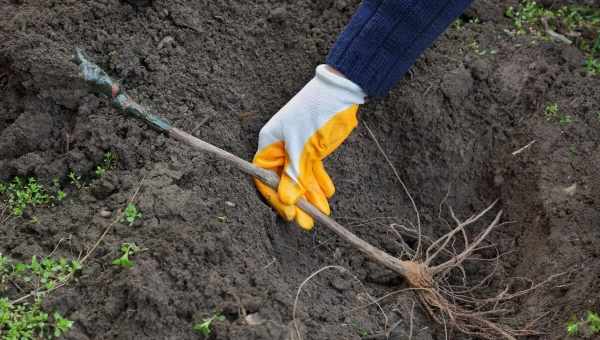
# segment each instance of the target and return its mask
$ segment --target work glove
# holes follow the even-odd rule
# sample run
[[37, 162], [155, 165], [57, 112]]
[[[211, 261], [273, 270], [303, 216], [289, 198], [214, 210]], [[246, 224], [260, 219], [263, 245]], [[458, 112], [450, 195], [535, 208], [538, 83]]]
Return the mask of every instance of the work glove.
[[259, 191], [279, 214], [288, 221], [295, 220], [299, 226], [306, 230], [312, 229], [314, 222], [310, 216], [294, 205], [301, 196], [305, 198], [324, 213], [330, 215], [330, 209], [328, 200], [335, 192], [334, 184], [324, 168], [323, 159], [336, 149], [346, 139], [357, 124], [357, 112], [359, 104], [363, 104], [366, 95], [359, 86], [326, 65], [321, 65], [316, 68], [315, 77], [295, 96], [268, 121], [259, 133], [258, 150], [252, 162], [259, 167], [275, 171], [281, 179], [276, 191], [255, 178], [255, 183]]

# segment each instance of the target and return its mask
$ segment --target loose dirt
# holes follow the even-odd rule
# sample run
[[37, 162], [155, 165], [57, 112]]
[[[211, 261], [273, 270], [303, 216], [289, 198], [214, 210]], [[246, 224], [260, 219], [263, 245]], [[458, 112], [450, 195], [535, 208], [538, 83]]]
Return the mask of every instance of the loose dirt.
[[[0, 252], [20, 261], [54, 251], [55, 256], [75, 257], [88, 250], [110, 222], [99, 213], [106, 209], [114, 215], [141, 184], [137, 203], [144, 217], [132, 226], [119, 222], [73, 284], [52, 294], [45, 305], [76, 322], [66, 339], [196, 339], [192, 324], [221, 311], [227, 320], [215, 323], [212, 339], [293, 339], [292, 308], [300, 282], [326, 264], [346, 267], [359, 281], [334, 269], [323, 271], [303, 288], [298, 305], [299, 330], [304, 339], [354, 339], [376, 335], [395, 324], [392, 339], [427, 339], [445, 339], [444, 330], [427, 318], [410, 293], [396, 295], [363, 309], [371, 299], [406, 287], [399, 277], [372, 263], [327, 230], [318, 227], [310, 234], [282, 221], [260, 199], [248, 178], [228, 165], [192, 151], [111, 109], [107, 100], [88, 93], [70, 59], [75, 47], [81, 47], [102, 67], [121, 82], [138, 101], [152, 107], [173, 124], [246, 159], [252, 159], [261, 126], [306, 83], [357, 6], [355, 0], [274, 2], [259, 1], [74, 1], [0, 0], [0, 177], [35, 176], [46, 182], [57, 176], [68, 189], [68, 199], [55, 207], [35, 209], [37, 224], [18, 218], [0, 228]], [[470, 216], [498, 198], [507, 222], [488, 239], [503, 256], [488, 286], [501, 290], [508, 284], [522, 288], [563, 271], [563, 277], [516, 301], [511, 316], [518, 320], [538, 319], [543, 339], [563, 339], [567, 320], [588, 310], [600, 310], [600, 78], [587, 75], [582, 66], [584, 57], [575, 47], [507, 35], [511, 22], [501, 14], [513, 1], [481, 1], [476, 1], [464, 18], [478, 17], [480, 22], [449, 29], [386, 98], [372, 100], [361, 109], [360, 119], [369, 124], [411, 191], [422, 214], [425, 235], [436, 237], [448, 231], [448, 203], [460, 217]], [[402, 243], [389, 225], [415, 221], [410, 203], [362, 124], [341, 148], [326, 161], [338, 190], [332, 201], [333, 216], [361, 237], [392, 254], [400, 255]], [[110, 265], [122, 242], [134, 242], [148, 250], [135, 256], [136, 266], [129, 270]], [[92, 171], [109, 149], [118, 156], [117, 166], [99, 180]], [[495, 262], [473, 261], [465, 267], [475, 284], [495, 268]], [[553, 102], [574, 121], [566, 125], [545, 119], [544, 108]], [[71, 169], [82, 175], [87, 188], [76, 191], [66, 177]], [[492, 247], [481, 254], [482, 260], [497, 255]], [[468, 338], [449, 329], [451, 340]]]

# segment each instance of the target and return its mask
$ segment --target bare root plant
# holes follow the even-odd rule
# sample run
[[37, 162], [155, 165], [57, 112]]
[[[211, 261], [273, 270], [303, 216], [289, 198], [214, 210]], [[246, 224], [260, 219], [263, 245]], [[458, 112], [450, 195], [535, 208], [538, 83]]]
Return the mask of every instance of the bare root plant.
[[[394, 166], [375, 137], [371, 129], [365, 124], [367, 130], [409, 197], [417, 216], [417, 226], [393, 224], [389, 226], [400, 234], [411, 236], [417, 239], [417, 248], [413, 251], [404, 240], [402, 254], [408, 255], [406, 260], [400, 259], [401, 265], [407, 269], [403, 274], [410, 287], [408, 291], [414, 291], [424, 308], [433, 320], [444, 327], [448, 325], [465, 334], [472, 335], [487, 339], [496, 339], [500, 338], [511, 339], [522, 336], [539, 334], [530, 323], [522, 328], [506, 325], [507, 315], [512, 311], [504, 306], [507, 302], [530, 292], [563, 274], [554, 275], [539, 284], [531, 284], [529, 288], [512, 292], [510, 285], [493, 297], [482, 298], [484, 285], [493, 277], [496, 268], [478, 284], [469, 287], [466, 271], [463, 266], [466, 261], [480, 260], [475, 254], [479, 251], [493, 246], [484, 244], [484, 240], [497, 228], [505, 224], [501, 222], [502, 210], [498, 211], [492, 221], [474, 237], [469, 237], [468, 228], [482, 223], [483, 218], [494, 209], [498, 201], [495, 201], [482, 211], [469, 217], [465, 220], [460, 220], [448, 204], [448, 210], [454, 224], [447, 233], [434, 241], [422, 235], [419, 214], [412, 198]], [[458, 286], [450, 285], [448, 278], [455, 272], [462, 278], [463, 285]], [[488, 261], [496, 263], [497, 268], [501, 254]]]

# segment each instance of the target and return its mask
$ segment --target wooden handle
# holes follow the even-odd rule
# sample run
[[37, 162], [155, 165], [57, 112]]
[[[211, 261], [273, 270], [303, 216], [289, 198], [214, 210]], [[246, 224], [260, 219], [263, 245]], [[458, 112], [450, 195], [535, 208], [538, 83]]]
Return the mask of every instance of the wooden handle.
[[[318, 222], [327, 227], [351, 244], [371, 259], [383, 265], [389, 269], [403, 276], [407, 276], [407, 265], [405, 261], [402, 261], [375, 247], [358, 237], [331, 218], [323, 213], [313, 205], [303, 198], [300, 198], [296, 205]], [[191, 135], [177, 128], [172, 127], [168, 131], [169, 136], [184, 143], [196, 150], [207, 152], [235, 166], [239, 169], [247, 174], [257, 178], [277, 191], [279, 181], [279, 176], [273, 172], [259, 167], [230, 153], [215, 146]]]

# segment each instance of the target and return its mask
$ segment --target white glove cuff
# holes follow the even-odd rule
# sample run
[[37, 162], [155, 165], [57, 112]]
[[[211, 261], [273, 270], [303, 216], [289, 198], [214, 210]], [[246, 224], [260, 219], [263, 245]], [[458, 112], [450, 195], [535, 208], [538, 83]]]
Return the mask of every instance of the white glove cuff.
[[315, 78], [322, 82], [322, 85], [330, 88], [334, 88], [338, 91], [341, 91], [346, 99], [355, 104], [364, 104], [366, 95], [359, 85], [346, 78], [336, 74], [328, 70], [328, 65], [322, 64], [316, 67]]

